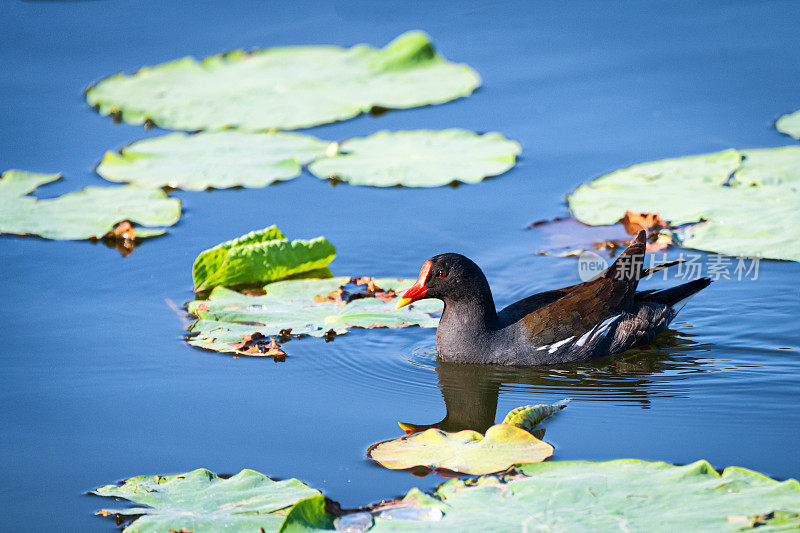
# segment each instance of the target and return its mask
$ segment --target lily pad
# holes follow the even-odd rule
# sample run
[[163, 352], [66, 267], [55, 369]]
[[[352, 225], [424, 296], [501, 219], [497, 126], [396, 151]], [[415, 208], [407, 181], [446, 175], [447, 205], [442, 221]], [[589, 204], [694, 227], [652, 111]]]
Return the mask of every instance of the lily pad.
[[796, 139], [800, 139], [800, 110], [793, 113], [784, 115], [777, 120], [775, 125], [778, 130]]
[[[168, 198], [163, 191], [145, 189], [133, 186], [105, 187], [89, 187], [51, 199], [40, 200], [28, 195], [41, 185], [61, 179], [61, 174], [42, 174], [10, 169], [0, 177], [0, 233], [24, 235], [37, 235], [48, 239], [73, 240], [100, 238], [113, 231], [117, 223], [126, 221], [145, 226], [170, 226], [176, 223], [180, 216], [180, 200]], [[162, 234], [166, 231], [161, 228], [137, 228], [135, 232], [136, 238], [144, 238]]]
[[[375, 518], [370, 532], [417, 531], [582, 531], [612, 532], [627, 531], [737, 531], [749, 527], [751, 518], [766, 531], [800, 526], [796, 513], [800, 510], [800, 484], [794, 480], [779, 482], [752, 471], [735, 467], [728, 468], [720, 475], [705, 460], [682, 466], [626, 459], [605, 462], [559, 461], [521, 466], [524, 475], [502, 479], [494, 476], [463, 480], [453, 480], [441, 485], [432, 496], [413, 489], [401, 500], [388, 502], [367, 508]], [[308, 513], [293, 515], [292, 527], [305, 531], [315, 531], [313, 524], [323, 523], [323, 518]]]
[[[489, 427], [485, 436], [476, 431], [466, 430], [453, 433], [431, 428], [415, 435], [409, 435], [375, 444], [369, 448], [366, 455], [388, 469], [405, 469], [417, 467], [440, 468], [468, 474], [487, 474], [504, 470], [516, 464], [542, 461], [552, 455], [553, 447], [530, 433], [534, 427], [553, 414], [564, 408], [569, 400], [563, 400], [554, 404], [526, 405], [509, 412], [502, 423]], [[413, 425], [400, 423], [401, 427], [408, 433]]]
[[381, 327], [397, 328], [410, 326], [435, 327], [439, 320], [432, 315], [441, 311], [441, 302], [430, 300], [417, 302], [408, 309], [396, 309], [397, 298], [413, 284], [413, 280], [348, 278], [338, 277], [329, 279], [302, 279], [273, 282], [264, 286], [265, 295], [252, 296], [221, 287], [214, 288], [207, 300], [196, 300], [188, 303], [188, 311], [199, 318], [188, 330], [195, 335], [187, 341], [192, 345], [216, 351], [252, 355], [241, 350], [242, 342], [256, 333], [265, 336], [309, 336], [330, 338], [346, 333], [350, 327], [372, 328]]
[[382, 131], [367, 137], [351, 139], [342, 143], [337, 154], [332, 157], [315, 160], [309, 167], [309, 171], [320, 178], [332, 178], [354, 184], [386, 187], [399, 185], [411, 187], [432, 187], [446, 185], [454, 182], [475, 183], [487, 177], [501, 174], [512, 168], [521, 149], [519, 144], [496, 133], [479, 134], [459, 129], [442, 130]]
[[274, 129], [297, 129], [351, 118], [374, 108], [409, 108], [445, 102], [468, 95], [481, 84], [478, 74], [467, 65], [452, 63], [437, 54], [427, 35], [417, 30], [401, 35], [381, 50], [361, 44], [348, 49], [332, 46], [297, 46], [265, 49], [247, 52], [240, 50], [212, 56], [201, 61], [188, 57], [152, 67], [146, 67], [131, 75], [120, 74], [104, 79], [86, 91], [86, 101], [101, 113], [129, 123], [152, 123], [168, 129], [187, 130], [215, 130], [229, 128], [252, 131]]
[[196, 532], [221, 530], [239, 532], [278, 531], [285, 516], [276, 512], [290, 507], [299, 501], [321, 493], [294, 479], [274, 481], [260, 473], [250, 470], [243, 470], [238, 474], [227, 479], [222, 478], [203, 468], [183, 474], [159, 476], [139, 476], [126, 480], [118, 485], [107, 485], [90, 492], [98, 496], [120, 498], [130, 501], [139, 507], [100, 510], [97, 514], [105, 516], [114, 515], [124, 518], [131, 518], [141, 515], [125, 528], [125, 532], [141, 532], [192, 531]]
[[682, 246], [730, 255], [792, 260], [800, 260], [800, 183], [800, 146], [736, 151], [732, 150], [675, 159], [669, 159], [636, 165], [607, 174], [577, 188], [569, 197], [569, 207], [580, 221], [593, 225], [614, 224], [628, 211], [657, 214], [673, 227], [703, 222], [676, 234]]
[[366, 455], [388, 469], [406, 469], [423, 466], [432, 469], [444, 469], [467, 474], [486, 474], [501, 471], [519, 463], [541, 462], [553, 454], [553, 446], [538, 439], [526, 430], [507, 424], [496, 424], [487, 430], [485, 436], [476, 431], [468, 430], [451, 433], [433, 428], [417, 434], [382, 442], [371, 446]]
[[212, 187], [218, 189], [238, 186], [251, 187], [263, 187], [274, 182], [291, 179], [301, 174], [302, 166], [314, 159], [323, 156], [331, 143], [306, 135], [287, 133], [247, 133], [235, 131], [205, 132], [191, 135], [178, 132], [135, 142], [125, 147], [119, 152], [107, 152], [96, 169], [98, 174], [109, 181], [128, 182], [144, 187], [168, 187], [199, 191]]
[[196, 291], [206, 290], [221, 285], [233, 286], [280, 280], [295, 275], [309, 272], [324, 268], [334, 259], [336, 252], [334, 247], [323, 237], [307, 240], [288, 241], [275, 225], [245, 235], [236, 239], [222, 243], [201, 253], [196, 259], [193, 266], [193, 278]]

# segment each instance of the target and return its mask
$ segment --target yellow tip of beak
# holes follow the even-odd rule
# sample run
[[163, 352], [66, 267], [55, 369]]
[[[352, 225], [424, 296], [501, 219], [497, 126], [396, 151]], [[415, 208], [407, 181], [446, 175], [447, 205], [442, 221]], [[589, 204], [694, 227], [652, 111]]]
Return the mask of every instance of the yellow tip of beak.
[[404, 307], [410, 304], [413, 300], [410, 298], [400, 298], [397, 303], [396, 308], [399, 309]]

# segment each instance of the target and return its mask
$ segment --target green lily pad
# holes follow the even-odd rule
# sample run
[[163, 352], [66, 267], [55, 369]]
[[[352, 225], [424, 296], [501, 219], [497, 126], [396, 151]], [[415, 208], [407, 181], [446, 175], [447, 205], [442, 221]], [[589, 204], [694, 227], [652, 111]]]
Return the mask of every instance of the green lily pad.
[[368, 280], [338, 277], [329, 279], [302, 279], [273, 282], [264, 286], [265, 295], [252, 296], [221, 287], [214, 288], [208, 299], [189, 302], [188, 311], [199, 318], [188, 330], [195, 335], [187, 341], [192, 345], [216, 351], [253, 355], [241, 349], [243, 343], [257, 333], [266, 336], [299, 336], [330, 337], [347, 333], [350, 327], [372, 328], [379, 327], [397, 328], [410, 326], [435, 327], [439, 320], [431, 315], [441, 310], [441, 303], [433, 300], [419, 301], [405, 309], [396, 309], [397, 297], [413, 284], [413, 280], [381, 279]]
[[350, 139], [341, 144], [339, 153], [331, 157], [318, 159], [309, 165], [309, 171], [320, 178], [332, 178], [354, 184], [385, 187], [400, 185], [411, 187], [432, 187], [446, 185], [454, 182], [475, 183], [487, 177], [501, 174], [512, 168], [521, 149], [517, 142], [509, 140], [497, 133], [478, 134], [460, 129], [441, 130], [382, 131], [367, 137]]
[[553, 454], [553, 446], [538, 439], [524, 429], [508, 424], [496, 424], [487, 430], [485, 436], [476, 431], [466, 430], [450, 433], [434, 428], [429, 429], [424, 432], [375, 444], [367, 451], [367, 456], [386, 468], [393, 469], [406, 469], [423, 466], [434, 470], [439, 468], [467, 474], [486, 474], [505, 470], [517, 463], [541, 462]]
[[781, 132], [791, 136], [792, 137], [800, 140], [800, 110], [781, 116], [776, 122], [775, 127]]
[[427, 35], [416, 30], [401, 35], [381, 50], [361, 44], [348, 49], [331, 46], [298, 46], [266, 49], [247, 52], [239, 50], [209, 57], [201, 61], [189, 57], [151, 67], [146, 67], [131, 75], [118, 74], [101, 81], [87, 90], [86, 101], [101, 113], [131, 123], [152, 123], [168, 129], [187, 130], [213, 130], [229, 128], [252, 131], [274, 129], [297, 129], [351, 118], [375, 108], [408, 108], [442, 103], [468, 95], [481, 84], [478, 74], [467, 65], [451, 63], [436, 53]]
[[321, 493], [294, 479], [274, 481], [260, 473], [250, 470], [244, 470], [226, 480], [203, 468], [183, 474], [159, 476], [139, 476], [126, 480], [118, 485], [107, 485], [90, 492], [99, 496], [127, 499], [139, 507], [116, 509], [104, 509], [96, 513], [104, 516], [113, 515], [125, 518], [141, 515], [123, 530], [132, 533], [179, 531], [228, 531], [241, 532], [277, 531], [285, 516], [276, 512], [290, 507], [299, 501]]
[[[61, 174], [42, 174], [10, 169], [0, 177], [0, 233], [24, 235], [37, 235], [48, 239], [73, 240], [100, 238], [113, 230], [116, 224], [125, 220], [144, 226], [170, 226], [176, 223], [181, 213], [180, 201], [166, 196], [163, 191], [145, 189], [133, 186], [107, 187], [89, 187], [51, 199], [40, 200], [28, 195], [41, 185], [61, 179]], [[136, 238], [152, 237], [166, 232], [161, 228], [143, 228], [135, 230]]]
[[323, 237], [307, 240], [288, 241], [275, 225], [245, 235], [236, 239], [222, 243], [201, 253], [196, 259], [193, 266], [193, 278], [196, 291], [206, 290], [223, 285], [232, 286], [274, 281], [324, 268], [335, 258], [336, 249]]
[[732, 150], [675, 159], [668, 159], [636, 165], [607, 174], [577, 188], [569, 197], [569, 207], [580, 221], [593, 225], [614, 224], [628, 211], [656, 213], [673, 226], [704, 222], [687, 229], [686, 235], [677, 234], [682, 246], [730, 255], [800, 261], [800, 208], [800, 146], [768, 149]]
[[[593, 531], [600, 532], [639, 531], [738, 531], [751, 526], [740, 518], [749, 517], [765, 521], [758, 525], [768, 531], [797, 528], [800, 524], [795, 514], [800, 510], [800, 484], [794, 480], [779, 482], [752, 471], [735, 467], [728, 468], [720, 475], [705, 460], [682, 466], [626, 459], [605, 462], [561, 461], [524, 465], [520, 468], [525, 475], [502, 479], [494, 476], [444, 482], [432, 496], [413, 489], [401, 500], [367, 508], [375, 518], [370, 532], [419, 531]], [[313, 524], [322, 522], [323, 518], [308, 513], [294, 515], [291, 526], [300, 531], [317, 531]]]
[[[415, 435], [409, 435], [375, 444], [369, 448], [366, 455], [388, 469], [405, 469], [417, 467], [440, 468], [468, 474], [487, 474], [504, 470], [516, 464], [542, 461], [552, 455], [553, 447], [531, 434], [534, 427], [559, 410], [564, 408], [569, 400], [564, 400], [551, 405], [545, 404], [522, 406], [509, 412], [502, 423], [490, 427], [484, 436], [477, 431], [465, 430], [454, 433], [431, 428]], [[401, 428], [408, 432], [411, 425], [400, 423]]]
[[323, 156], [331, 143], [306, 135], [287, 133], [247, 133], [235, 131], [197, 133], [192, 135], [178, 132], [136, 142], [125, 147], [119, 152], [108, 152], [96, 169], [98, 174], [109, 181], [133, 183], [140, 186], [154, 188], [168, 186], [174, 188], [197, 191], [212, 187], [220, 189], [238, 186], [251, 187], [263, 187], [274, 182], [291, 179], [301, 174], [302, 166], [314, 159]]

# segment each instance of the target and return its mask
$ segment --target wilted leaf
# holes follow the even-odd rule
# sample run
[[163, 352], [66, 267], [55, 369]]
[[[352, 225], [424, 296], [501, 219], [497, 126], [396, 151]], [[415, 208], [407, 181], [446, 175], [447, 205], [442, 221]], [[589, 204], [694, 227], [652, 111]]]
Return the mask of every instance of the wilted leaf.
[[[435, 328], [439, 320], [430, 315], [441, 310], [441, 302], [430, 300], [417, 302], [408, 309], [396, 309], [396, 297], [385, 300], [370, 294], [368, 283], [362, 277], [360, 290], [346, 276], [328, 279], [302, 279], [281, 281], [268, 284], [264, 287], [266, 294], [259, 296], [250, 296], [221, 287], [214, 288], [207, 300], [196, 300], [189, 303], [187, 309], [199, 319], [190, 327], [190, 332], [196, 334], [187, 341], [192, 345], [216, 351], [249, 354], [238, 350], [245, 336], [257, 333], [267, 337], [282, 335], [323, 337], [327, 340], [347, 332], [349, 327], [373, 328], [378, 327], [396, 328], [416, 325]], [[413, 284], [413, 280], [375, 279], [372, 284], [381, 288], [384, 293], [401, 293]], [[331, 293], [345, 294], [343, 298], [330, 298]], [[360, 297], [352, 297], [360, 293]]]
[[656, 213], [642, 213], [630, 211], [626, 211], [625, 215], [619, 221], [623, 226], [629, 235], [637, 235], [640, 230], [645, 230], [648, 235], [661, 228], [667, 228], [670, 226]]
[[126, 480], [119, 485], [108, 485], [97, 489], [91, 494], [128, 500], [139, 507], [115, 509], [103, 509], [97, 514], [130, 517], [142, 515], [125, 528], [124, 532], [155, 532], [162, 533], [181, 530], [199, 532], [221, 530], [239, 532], [277, 531], [285, 517], [274, 512], [290, 507], [298, 501], [320, 494], [296, 479], [274, 481], [260, 473], [250, 470], [245, 470], [225, 480], [205, 469], [199, 469], [185, 474], [158, 476], [139, 476]]
[[133, 123], [153, 123], [163, 128], [185, 130], [216, 130], [230, 127], [242, 130], [295, 129], [351, 118], [376, 106], [387, 108], [406, 108], [442, 103], [468, 95], [480, 84], [480, 77], [469, 66], [450, 62], [436, 54], [430, 40], [423, 32], [404, 33], [381, 50], [361, 44], [348, 49], [331, 46], [300, 46], [229, 52], [198, 61], [190, 57], [142, 69], [132, 75], [116, 74], [87, 89], [86, 100], [102, 114]]
[[108, 180], [118, 182], [130, 182], [143, 187], [161, 187], [166, 186], [188, 190], [203, 190], [210, 187], [221, 189], [237, 186], [252, 187], [263, 187], [273, 182], [291, 179], [299, 175], [304, 165], [316, 158], [324, 155], [330, 143], [307, 135], [287, 133], [248, 133], [233, 131], [222, 131], [193, 134], [173, 133], [136, 142], [125, 147], [118, 153], [108, 151], [96, 170], [99, 175]]
[[605, 175], [577, 188], [569, 197], [569, 207], [578, 219], [587, 224], [597, 225], [614, 223], [628, 210], [646, 213], [657, 213], [673, 227], [694, 224], [679, 241], [683, 246], [736, 256], [754, 256], [777, 259], [800, 260], [800, 176], [800, 146], [778, 148], [721, 152], [640, 164]]
[[310, 272], [326, 267], [335, 257], [335, 248], [323, 237], [307, 240], [288, 241], [275, 225], [261, 230], [257, 230], [204, 251], [196, 259], [193, 266], [193, 278], [196, 291], [206, 290], [223, 285], [233, 286], [278, 280], [294, 275]]
[[351, 139], [342, 143], [339, 149], [340, 153], [328, 158], [317, 159], [309, 167], [309, 171], [320, 178], [332, 178], [354, 184], [386, 187], [400, 185], [411, 187], [431, 187], [445, 185], [453, 182], [476, 183], [487, 177], [501, 174], [512, 168], [521, 149], [517, 142], [509, 140], [496, 132], [480, 135], [461, 129], [442, 130], [382, 131], [368, 137]]
[[[60, 174], [41, 174], [9, 169], [0, 178], [0, 233], [39, 235], [44, 238], [63, 240], [99, 239], [113, 232], [117, 223], [125, 221], [144, 226], [170, 226], [176, 223], [180, 216], [181, 209], [179, 200], [166, 197], [163, 191], [142, 189], [134, 186], [104, 187], [89, 187], [51, 199], [40, 200], [28, 195], [39, 186], [60, 179]], [[145, 238], [163, 234], [166, 230], [159, 228], [137, 228], [135, 230], [135, 238]]]
[[[779, 520], [760, 524], [767, 531], [797, 526], [796, 513], [800, 511], [800, 485], [794, 480], [779, 482], [752, 471], [735, 467], [727, 468], [721, 476], [705, 460], [682, 466], [626, 459], [606, 462], [551, 461], [519, 467], [527, 476], [515, 476], [504, 480], [494, 476], [486, 476], [479, 479], [453, 480], [442, 484], [431, 497], [413, 488], [403, 500], [386, 502], [371, 509], [375, 522], [369, 532], [420, 531], [582, 531], [605, 532], [636, 531], [738, 531], [750, 524], [727, 519], [738, 516]], [[312, 524], [322, 522], [323, 517], [313, 516], [305, 523], [295, 522], [293, 526], [308, 531], [318, 531]], [[416, 520], [396, 520], [403, 515], [421, 517]], [[391, 509], [392, 513], [384, 519], [382, 506]]]
[[775, 125], [778, 130], [796, 139], [800, 139], [800, 110], [793, 113], [784, 115], [777, 120]]

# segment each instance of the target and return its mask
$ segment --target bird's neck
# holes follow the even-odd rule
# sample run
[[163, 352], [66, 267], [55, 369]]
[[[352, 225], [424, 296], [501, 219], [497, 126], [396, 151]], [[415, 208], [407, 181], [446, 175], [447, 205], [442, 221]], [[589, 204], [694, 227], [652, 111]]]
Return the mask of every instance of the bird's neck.
[[476, 291], [466, 296], [455, 299], [448, 298], [444, 299], [444, 308], [439, 326], [439, 332], [445, 331], [453, 335], [463, 338], [468, 338], [475, 334], [493, 329], [497, 324], [498, 320], [495, 306], [492, 295], [487, 282]]

